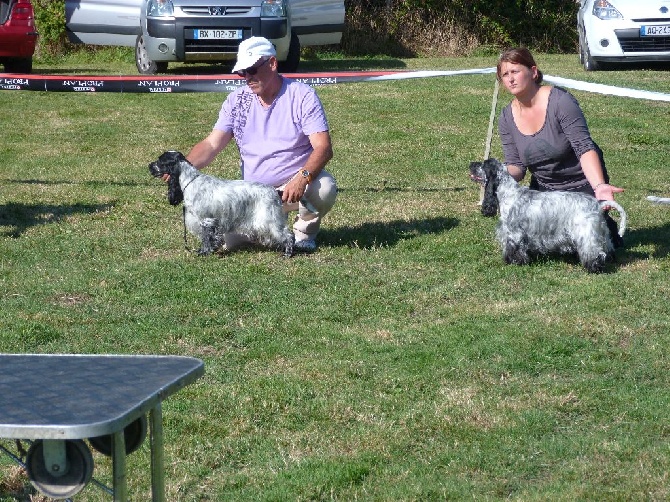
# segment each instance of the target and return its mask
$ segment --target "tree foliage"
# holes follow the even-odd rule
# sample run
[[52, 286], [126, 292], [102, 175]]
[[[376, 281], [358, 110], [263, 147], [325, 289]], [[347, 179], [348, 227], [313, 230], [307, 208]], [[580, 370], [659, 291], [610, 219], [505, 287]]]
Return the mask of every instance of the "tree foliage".
[[574, 52], [577, 44], [576, 17], [578, 5], [574, 0], [377, 0], [346, 0], [349, 12], [361, 12], [378, 17], [382, 12], [393, 20], [388, 22], [391, 38], [401, 37], [405, 19], [414, 19], [417, 12], [421, 13], [421, 17], [428, 25], [435, 26], [441, 22], [456, 25], [458, 33], [467, 34], [477, 39], [481, 45], [500, 47], [515, 45], [523, 45], [538, 51], [549, 52]]
[[44, 52], [57, 52], [66, 38], [65, 27], [65, 0], [31, 0], [34, 6], [35, 20], [39, 36], [39, 48]]

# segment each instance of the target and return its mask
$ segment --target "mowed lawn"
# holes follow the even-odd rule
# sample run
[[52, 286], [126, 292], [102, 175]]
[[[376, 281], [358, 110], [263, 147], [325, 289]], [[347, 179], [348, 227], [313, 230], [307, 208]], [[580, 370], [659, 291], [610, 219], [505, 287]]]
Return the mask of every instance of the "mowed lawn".
[[[483, 218], [477, 205], [479, 188], [468, 179], [468, 163], [484, 156], [495, 78], [489, 74], [327, 85], [317, 88], [330, 120], [335, 156], [328, 166], [339, 182], [338, 203], [324, 222], [317, 253], [284, 259], [279, 252], [253, 248], [222, 256], [199, 257], [185, 249], [181, 208], [168, 205], [165, 184], [150, 177], [147, 165], [167, 148], [185, 151], [212, 130], [224, 93], [139, 94], [0, 91], [2, 142], [0, 156], [0, 353], [155, 354], [196, 356], [205, 362], [205, 376], [163, 402], [167, 501], [450, 500], [668, 500], [670, 464], [670, 207], [649, 204], [646, 195], [670, 196], [668, 143], [670, 103], [572, 90], [584, 109], [593, 137], [603, 149], [613, 183], [626, 189], [616, 198], [629, 212], [625, 246], [604, 274], [588, 275], [574, 258], [549, 257], [523, 267], [504, 265], [494, 235], [496, 218]], [[639, 68], [584, 74], [575, 56], [536, 56], [544, 74], [665, 93], [670, 91], [667, 70]], [[305, 70], [384, 69], [456, 70], [495, 66], [495, 58], [307, 61]], [[130, 500], [150, 500], [149, 441], [127, 458]], [[6, 456], [0, 456], [0, 501], [35, 501], [26, 478]], [[223, 177], [239, 177], [237, 151], [231, 146], [207, 172]], [[86, 67], [36, 68], [36, 73], [102, 72], [105, 64], [95, 61]], [[111, 484], [111, 462], [94, 452], [96, 480]], [[80, 502], [110, 499], [92, 483], [73, 499]], [[500, 158], [500, 143], [494, 132], [490, 155]], [[498, 108], [510, 100], [501, 89]], [[117, 71], [134, 73], [130, 65]]]

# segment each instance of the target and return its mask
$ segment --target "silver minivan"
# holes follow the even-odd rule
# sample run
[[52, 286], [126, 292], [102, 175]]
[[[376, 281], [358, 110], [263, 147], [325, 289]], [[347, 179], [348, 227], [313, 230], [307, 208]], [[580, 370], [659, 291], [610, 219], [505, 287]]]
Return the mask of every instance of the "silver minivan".
[[343, 0], [108, 0], [104, 2], [96, 0], [66, 0], [65, 7], [67, 36], [71, 42], [98, 45], [135, 46], [137, 70], [142, 74], [153, 74], [166, 71], [169, 62], [208, 62], [219, 63], [234, 60], [241, 41], [252, 36], [263, 36], [272, 41], [276, 48], [281, 72], [294, 72], [298, 68], [301, 47], [307, 46], [339, 44], [344, 26], [345, 10]]

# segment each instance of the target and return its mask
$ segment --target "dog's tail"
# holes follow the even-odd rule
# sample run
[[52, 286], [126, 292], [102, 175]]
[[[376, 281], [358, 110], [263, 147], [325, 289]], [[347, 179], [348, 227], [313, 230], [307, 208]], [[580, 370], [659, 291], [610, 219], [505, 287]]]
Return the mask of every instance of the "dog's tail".
[[624, 209], [621, 205], [614, 201], [610, 200], [606, 200], [604, 201], [600, 201], [600, 206], [603, 211], [609, 208], [614, 208], [618, 212], [620, 216], [619, 225], [619, 229], [618, 233], [621, 238], [624, 235], [626, 228], [627, 215]]

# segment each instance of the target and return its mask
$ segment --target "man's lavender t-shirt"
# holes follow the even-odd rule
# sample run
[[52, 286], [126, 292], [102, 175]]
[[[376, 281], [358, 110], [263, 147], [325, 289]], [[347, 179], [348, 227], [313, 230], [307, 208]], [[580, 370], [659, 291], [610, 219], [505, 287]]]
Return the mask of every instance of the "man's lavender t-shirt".
[[302, 168], [313, 150], [308, 136], [314, 133], [328, 131], [328, 124], [323, 107], [314, 89], [306, 84], [282, 77], [282, 85], [279, 92], [271, 106], [267, 109], [262, 106], [258, 97], [246, 86], [233, 91], [224, 102], [214, 129], [233, 133], [240, 152], [242, 175], [243, 180], [262, 182], [274, 186], [283, 185]]

